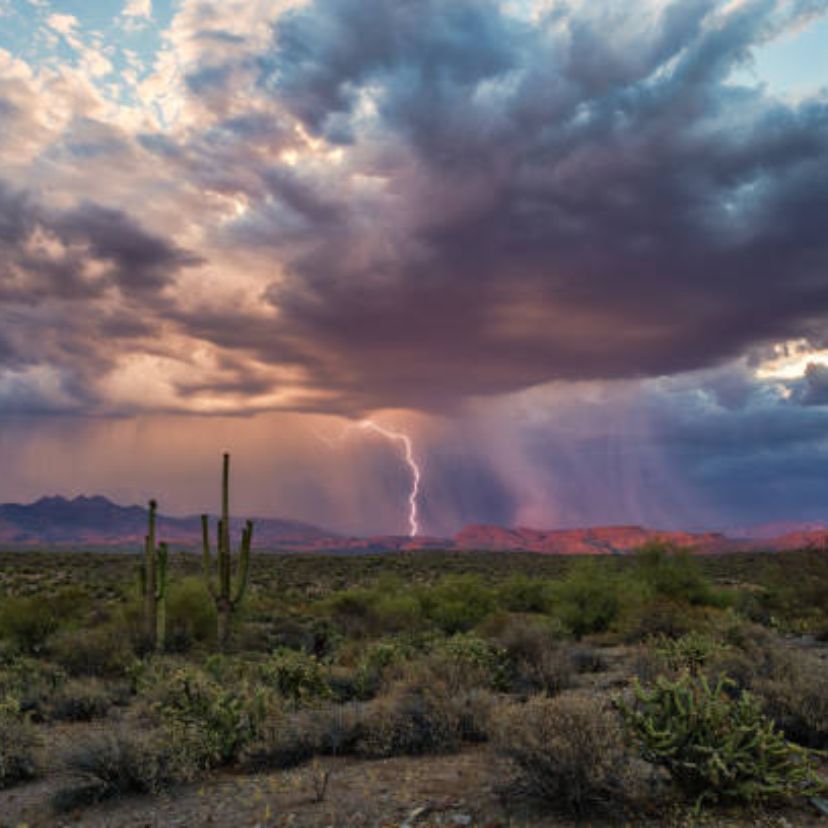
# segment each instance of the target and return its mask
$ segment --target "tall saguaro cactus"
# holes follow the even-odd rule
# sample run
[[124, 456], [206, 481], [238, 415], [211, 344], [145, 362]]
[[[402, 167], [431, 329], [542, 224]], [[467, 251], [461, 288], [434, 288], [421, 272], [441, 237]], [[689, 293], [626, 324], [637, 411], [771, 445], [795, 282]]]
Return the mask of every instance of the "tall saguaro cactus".
[[225, 453], [223, 457], [222, 488], [222, 508], [217, 530], [217, 578], [213, 579], [213, 567], [209, 536], [209, 515], [201, 515], [202, 526], [203, 558], [204, 576], [209, 590], [215, 602], [217, 611], [217, 634], [219, 646], [224, 650], [229, 642], [231, 617], [243, 598], [247, 587], [253, 528], [253, 521], [247, 520], [242, 534], [236, 578], [235, 589], [232, 584], [229, 503], [229, 454]]
[[140, 568], [141, 584], [144, 601], [144, 623], [147, 640], [152, 643], [158, 652], [164, 649], [166, 634], [166, 599], [168, 548], [166, 543], [156, 544], [156, 521], [157, 503], [152, 499], [149, 503], [148, 518], [148, 532], [145, 537], [144, 560]]

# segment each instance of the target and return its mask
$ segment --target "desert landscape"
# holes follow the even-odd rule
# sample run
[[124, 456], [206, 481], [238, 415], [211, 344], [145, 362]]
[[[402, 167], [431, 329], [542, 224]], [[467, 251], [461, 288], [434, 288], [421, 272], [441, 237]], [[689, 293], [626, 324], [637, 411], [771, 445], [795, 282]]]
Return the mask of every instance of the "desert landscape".
[[698, 828], [828, 827], [828, 0], [0, 0], [0, 828]]
[[[102, 498], [46, 499], [28, 507], [4, 506], [5, 529], [25, 546], [0, 553], [0, 691], [0, 809], [5, 825], [481, 825], [539, 824], [746, 825], [818, 824], [828, 813], [828, 561], [822, 537], [806, 550], [767, 545], [694, 550], [690, 541], [723, 543], [721, 536], [650, 533], [631, 527], [548, 533], [478, 527], [460, 533], [452, 548], [367, 551], [349, 539], [325, 553], [316, 549], [318, 529], [272, 520], [265, 529], [284, 533], [286, 548], [251, 552], [256, 523], [246, 522], [237, 549], [229, 509], [229, 456], [225, 455], [214, 549], [210, 516], [203, 515], [200, 555], [187, 532], [192, 520], [160, 519], [154, 500], [147, 509], [117, 507]], [[117, 540], [120, 551], [33, 549], [37, 532], [68, 545]], [[146, 522], [143, 555], [127, 549], [139, 515]], [[182, 546], [160, 540], [168, 527]], [[309, 547], [293, 549], [301, 532]], [[583, 547], [613, 542], [612, 550]]]

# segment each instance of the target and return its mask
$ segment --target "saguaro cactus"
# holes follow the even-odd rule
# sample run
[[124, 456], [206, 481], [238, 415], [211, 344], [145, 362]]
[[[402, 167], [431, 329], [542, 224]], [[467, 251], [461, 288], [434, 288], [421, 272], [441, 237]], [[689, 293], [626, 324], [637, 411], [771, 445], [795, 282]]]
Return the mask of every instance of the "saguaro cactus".
[[147, 640], [152, 643], [157, 651], [163, 651], [166, 634], [166, 599], [168, 548], [166, 543], [156, 544], [156, 519], [157, 503], [152, 499], [149, 503], [148, 518], [148, 532], [145, 537], [144, 560], [140, 568], [141, 587], [144, 600], [144, 623]]
[[217, 608], [217, 634], [219, 646], [224, 650], [229, 642], [231, 617], [243, 598], [247, 587], [253, 528], [253, 521], [247, 520], [242, 534], [235, 588], [232, 585], [229, 504], [229, 454], [224, 453], [223, 458], [222, 489], [222, 510], [217, 529], [217, 578], [213, 579], [213, 567], [209, 536], [209, 518], [206, 514], [201, 516], [202, 528], [204, 577]]

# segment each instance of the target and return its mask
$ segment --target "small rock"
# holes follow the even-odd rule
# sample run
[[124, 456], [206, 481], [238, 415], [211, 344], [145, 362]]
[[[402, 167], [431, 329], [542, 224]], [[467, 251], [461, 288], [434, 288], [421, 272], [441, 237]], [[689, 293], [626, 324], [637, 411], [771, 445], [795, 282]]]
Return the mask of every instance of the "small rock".
[[419, 820], [426, 815], [431, 809], [431, 805], [425, 805], [423, 806], [419, 806], [411, 811], [405, 820], [401, 825], [400, 828], [411, 828]]
[[451, 818], [452, 824], [460, 826], [468, 826], [472, 824], [472, 817], [467, 814], [454, 814]]

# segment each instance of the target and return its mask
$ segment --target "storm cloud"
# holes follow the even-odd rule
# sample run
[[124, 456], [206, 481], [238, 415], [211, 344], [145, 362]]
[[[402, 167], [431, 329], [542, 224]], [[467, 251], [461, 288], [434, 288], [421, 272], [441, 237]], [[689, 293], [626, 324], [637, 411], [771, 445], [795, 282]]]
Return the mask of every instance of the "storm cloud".
[[497, 394], [557, 379], [599, 379], [670, 374], [721, 362], [763, 342], [815, 335], [824, 325], [827, 306], [828, 106], [823, 98], [792, 103], [732, 81], [733, 72], [749, 63], [751, 47], [822, 5], [745, 2], [727, 10], [713, 2], [660, 4], [639, 24], [608, 4], [556, 5], [531, 21], [515, 19], [496, 2], [317, 2], [281, 17], [261, 62], [258, 85], [307, 130], [340, 151], [338, 163], [261, 169], [266, 190], [227, 231], [226, 242], [270, 247], [286, 270], [264, 293], [279, 315], [279, 324], [254, 350], [265, 361], [306, 342], [306, 369], [358, 411], [387, 406], [438, 408], [476, 394]]
[[[828, 0], [641, 0], [631, 6], [604, 0], [181, 0], [154, 36], [157, 14], [128, 50], [79, 16], [59, 42], [41, 7], [12, 0], [15, 23], [31, 18], [33, 51], [0, 49], [0, 417], [62, 414], [82, 418], [195, 417], [206, 435], [220, 418], [246, 415], [256, 439], [294, 418], [376, 416], [413, 429], [427, 470], [422, 506], [426, 527], [446, 532], [465, 520], [566, 524], [627, 519], [675, 526], [747, 520], [752, 510], [817, 512], [828, 394], [828, 88], [782, 89], [753, 75], [760, 54], [828, 16]], [[314, 521], [313, 503], [331, 509], [319, 523], [369, 529], [376, 489], [356, 491], [345, 515], [335, 507], [349, 492], [347, 475], [331, 490], [319, 481], [331, 472], [321, 460], [301, 483], [310, 507], [280, 487], [288, 511]], [[361, 468], [392, 491], [407, 484], [393, 447], [379, 441]], [[803, 484], [789, 496], [777, 489], [787, 467]]]

